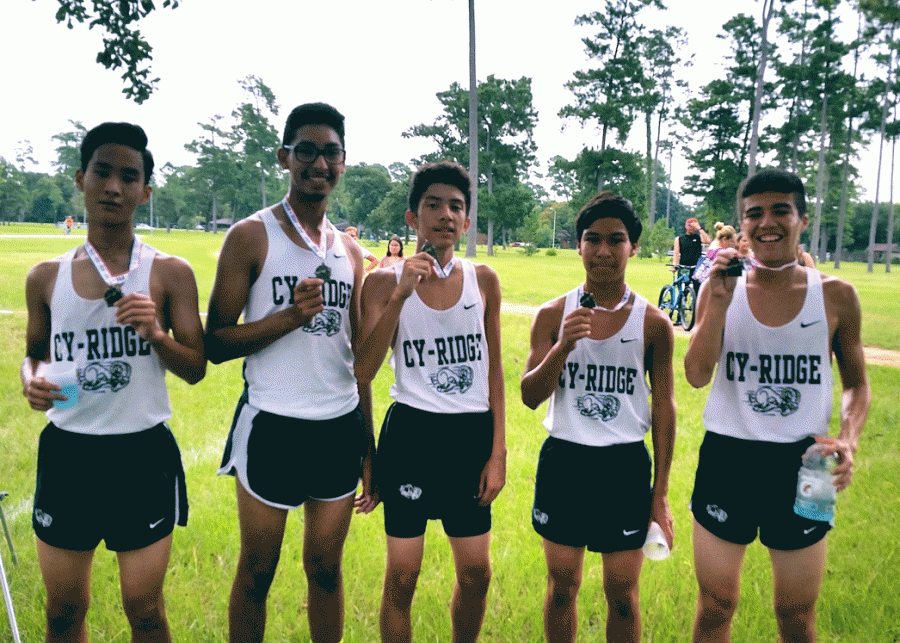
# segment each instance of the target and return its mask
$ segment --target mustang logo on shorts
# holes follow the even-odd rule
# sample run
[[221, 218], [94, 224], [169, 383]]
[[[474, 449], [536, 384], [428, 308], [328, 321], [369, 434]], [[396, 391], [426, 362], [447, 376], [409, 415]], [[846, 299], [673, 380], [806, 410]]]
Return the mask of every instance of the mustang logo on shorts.
[[542, 525], [547, 523], [549, 518], [547, 514], [540, 511], [535, 507], [533, 510], [533, 520]]
[[45, 513], [41, 510], [35, 507], [34, 514], [35, 520], [44, 527], [49, 527], [53, 520], [51, 516]]
[[123, 361], [113, 361], [109, 362], [95, 362], [78, 371], [78, 379], [82, 389], [86, 391], [99, 391], [107, 388], [114, 392], [121, 390], [129, 384], [132, 369], [131, 365]]
[[453, 367], [446, 366], [441, 368], [435, 373], [430, 375], [431, 384], [439, 392], [448, 394], [452, 394], [457, 392], [464, 393], [472, 386], [474, 377], [473, 369], [467, 365], [461, 365]]
[[326, 309], [318, 314], [305, 326], [301, 327], [304, 332], [320, 335], [332, 336], [338, 333], [341, 328], [342, 315], [339, 311], [331, 309]]
[[717, 520], [721, 523], [725, 522], [728, 517], [727, 513], [716, 505], [707, 505], [706, 509], [708, 514]]
[[798, 390], [790, 387], [774, 387], [765, 385], [760, 387], [755, 391], [747, 391], [748, 403], [755, 412], [772, 416], [780, 413], [782, 417], [790, 415], [799, 409], [801, 395]]
[[421, 495], [422, 491], [421, 489], [410, 484], [405, 484], [400, 486], [399, 490], [402, 496], [409, 499], [414, 500], [418, 499]]
[[615, 396], [609, 395], [604, 395], [596, 396], [592, 394], [588, 394], [576, 399], [576, 407], [582, 416], [598, 418], [604, 421], [609, 421], [616, 417], [620, 408], [620, 401]]

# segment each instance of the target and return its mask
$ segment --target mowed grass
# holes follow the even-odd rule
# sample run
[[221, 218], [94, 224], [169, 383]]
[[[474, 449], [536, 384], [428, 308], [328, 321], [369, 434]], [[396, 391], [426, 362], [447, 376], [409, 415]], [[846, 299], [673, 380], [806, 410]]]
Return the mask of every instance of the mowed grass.
[[[900, 640], [900, 611], [896, 598], [900, 569], [895, 543], [900, 502], [900, 412], [894, 401], [900, 397], [900, 373], [894, 368], [869, 366], [874, 396], [872, 410], [860, 447], [854, 484], [839, 497], [837, 527], [830, 535], [826, 577], [819, 605], [819, 640], [825, 642], [895, 642]], [[218, 366], [210, 365], [206, 379], [192, 387], [169, 375], [173, 412], [171, 424], [182, 450], [191, 500], [190, 526], [176, 531], [166, 586], [167, 610], [175, 641], [206, 642], [226, 640], [228, 595], [239, 548], [233, 479], [214, 476], [240, 387], [239, 361]], [[492, 558], [494, 574], [481, 641], [543, 641], [542, 609], [546, 571], [540, 541], [529, 523], [537, 453], [547, 433], [540, 424], [546, 410], [530, 411], [519, 400], [518, 385], [526, 359], [530, 317], [503, 314], [503, 349], [506, 380], [508, 463], [507, 486], [493, 507]], [[0, 240], [0, 308], [19, 312], [0, 316], [0, 362], [5, 372], [0, 399], [0, 489], [11, 492], [4, 504], [20, 563], [13, 567], [6, 543], [0, 545], [24, 642], [43, 639], [44, 591], [36, 559], [30, 517], [38, 436], [46, 418], [26, 407], [17, 374], [24, 348], [24, 278], [32, 264], [71, 248], [77, 240]], [[676, 545], [671, 558], [660, 563], [646, 562], [640, 579], [645, 642], [688, 641], [696, 594], [690, 538], [691, 517], [687, 509], [702, 432], [702, 411], [708, 390], [695, 390], [677, 376], [678, 430], [670, 496], [676, 523]], [[378, 614], [385, 554], [381, 508], [371, 515], [354, 518], [345, 551], [346, 628], [345, 642], [378, 641]], [[574, 251], [561, 251], [557, 257], [526, 257], [513, 250], [500, 250], [489, 259], [480, 247], [479, 260], [492, 264], [500, 273], [506, 301], [537, 305], [577, 284], [581, 268]], [[290, 518], [279, 568], [269, 599], [268, 641], [309, 641], [306, 617], [306, 584], [302, 566], [302, 510]], [[425, 558], [413, 609], [414, 636], [417, 641], [449, 641], [450, 626], [448, 605], [453, 583], [452, 555], [439, 523], [429, 525]], [[741, 602], [732, 632], [735, 641], [776, 641], [770, 566], [766, 551], [757, 543], [750, 547], [744, 566]], [[102, 546], [96, 552], [88, 627], [91, 641], [127, 641], [130, 635], [120, 604], [116, 558]], [[181, 231], [144, 238], [158, 248], [186, 258], [194, 265], [204, 311], [215, 270], [215, 255], [224, 236]], [[602, 640], [605, 618], [600, 557], [588, 554], [579, 605], [579, 640]], [[866, 274], [865, 266], [845, 265], [847, 275], [857, 274], [864, 312], [872, 299], [892, 302], [884, 315], [897, 320], [896, 275]], [[629, 283], [650, 299], [670, 274], [655, 260], [635, 261], [629, 268]], [[374, 385], [376, 425], [389, 404], [390, 368], [383, 368]], [[604, 494], [615, 490], [597, 489], [596, 502], [584, 511], [602, 521]], [[676, 374], [680, 374], [687, 340], [676, 338]], [[12, 640], [7, 622], [0, 614], [0, 641]]]

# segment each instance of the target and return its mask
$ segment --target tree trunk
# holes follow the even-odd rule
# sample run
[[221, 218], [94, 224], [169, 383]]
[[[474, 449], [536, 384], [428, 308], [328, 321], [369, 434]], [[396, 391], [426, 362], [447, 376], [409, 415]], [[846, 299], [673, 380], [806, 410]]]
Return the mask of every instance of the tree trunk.
[[260, 170], [261, 174], [261, 187], [262, 207], [264, 210], [267, 206], [267, 198], [265, 170], [261, 166]]
[[[813, 226], [813, 230], [810, 236], [810, 252], [816, 255], [818, 254], [820, 227], [825, 195], [826, 183], [825, 179], [826, 169], [825, 163], [826, 151], [827, 117], [828, 96], [823, 87], [823, 103], [820, 118], [820, 146], [818, 156], [817, 189]], [[820, 257], [814, 257], [818, 263]]]
[[472, 189], [470, 210], [468, 214], [471, 221], [469, 229], [471, 232], [467, 238], [466, 257], [476, 257], [478, 199], [478, 152], [479, 148], [478, 139], [478, 111], [476, 65], [476, 50], [474, 0], [469, 0], [468, 6], [469, 22], [469, 170]]
[[652, 154], [652, 130], [651, 119], [652, 115], [648, 110], [645, 114], [646, 137], [645, 188], [646, 193], [645, 198], [647, 205], [647, 215], [648, 227], [652, 227], [655, 215], [655, 183], [654, 160]]
[[[890, 84], [888, 81], [885, 85], [884, 101], [879, 136], [880, 136], [876, 180], [876, 187], [874, 204], [872, 216], [870, 224], [870, 230], [867, 257], [867, 272], [873, 272], [874, 260], [874, 249], [878, 218], [879, 214], [879, 203], [884, 143], [885, 139], [885, 130], [889, 107], [889, 96]], [[889, 68], [888, 79], [892, 78], [893, 64], [893, 53], [891, 53], [891, 62]]]
[[892, 147], [891, 168], [889, 176], [890, 179], [889, 183], [890, 187], [889, 196], [888, 221], [886, 240], [887, 244], [887, 250], [885, 254], [885, 273], [891, 273], [891, 263], [893, 255], [893, 249], [894, 207], [893, 181], [895, 174], [896, 144], [896, 136], [892, 140]]
[[752, 175], [755, 171], [759, 137], [759, 125], [762, 95], [764, 88], [764, 79], [769, 51], [769, 44], [767, 38], [768, 27], [774, 11], [775, 0], [764, 0], [763, 6], [762, 29], [759, 60], [751, 124], [752, 130], [748, 162], [748, 176]]

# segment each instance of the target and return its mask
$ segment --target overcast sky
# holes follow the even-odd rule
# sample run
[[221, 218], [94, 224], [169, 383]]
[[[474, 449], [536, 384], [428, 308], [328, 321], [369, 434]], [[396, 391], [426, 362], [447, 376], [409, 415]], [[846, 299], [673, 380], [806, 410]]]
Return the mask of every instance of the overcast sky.
[[[178, 9], [157, 9], [140, 27], [153, 47], [152, 76], [161, 78], [155, 93], [140, 107], [124, 97], [121, 72], [106, 70], [94, 60], [101, 46], [101, 31], [76, 24], [72, 31], [55, 21], [56, 0], [3, 0], [0, 16], [0, 55], [3, 87], [0, 156], [13, 161], [20, 140], [30, 140], [41, 171], [51, 171], [50, 162], [56, 158], [53, 134], [71, 130], [69, 119], [81, 121], [89, 128], [105, 120], [127, 120], [141, 124], [147, 131], [158, 166], [195, 163], [183, 145], [201, 135], [198, 125], [218, 113], [226, 117], [244, 99], [237, 81], [253, 73], [273, 89], [281, 108], [275, 126], [280, 132], [289, 109], [300, 103], [321, 100], [335, 105], [347, 118], [348, 164], [406, 162], [434, 149], [425, 139], [403, 139], [400, 134], [414, 124], [433, 122], [442, 109], [435, 95], [455, 82], [468, 87], [468, 4], [466, 0], [341, 0], [313, 3], [296, 0], [183, 0]], [[542, 171], [556, 154], [572, 159], [585, 145], [600, 146], [597, 130], [561, 121], [556, 113], [573, 98], [564, 85], [576, 70], [590, 68], [580, 39], [594, 34], [590, 27], [574, 27], [574, 17], [599, 9], [600, 0], [560, 0], [525, 4], [502, 0], [476, 2], [477, 74], [480, 81], [492, 74], [504, 80], [530, 76], [539, 122], [535, 134]], [[691, 37], [682, 59], [696, 53], [694, 67], [683, 72], [694, 90], [723, 74], [727, 44], [715, 37], [729, 18], [741, 11], [757, 16], [762, 4], [747, 0], [696, 4], [689, 0], [668, 0], [668, 12], [644, 11], [648, 26], [681, 25]], [[865, 160], [864, 188], [874, 196], [876, 144]], [[638, 124], [626, 147], [634, 151], [644, 150], [643, 127]], [[676, 155], [673, 168], [676, 184], [689, 168]]]

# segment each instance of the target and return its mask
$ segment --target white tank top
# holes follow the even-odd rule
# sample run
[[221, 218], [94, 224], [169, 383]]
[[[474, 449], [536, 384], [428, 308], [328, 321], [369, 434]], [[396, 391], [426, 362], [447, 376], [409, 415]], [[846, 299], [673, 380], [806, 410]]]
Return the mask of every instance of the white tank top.
[[[171, 410], [165, 380], [165, 369], [151, 344], [140, 337], [132, 326], [118, 324], [115, 319], [116, 307], [109, 307], [103, 297], [93, 300], [84, 299], [75, 292], [72, 280], [72, 263], [77, 247], [60, 257], [57, 276], [50, 302], [51, 334], [50, 356], [52, 362], [70, 361], [75, 363], [79, 385], [79, 402], [74, 408], [62, 410], [54, 407], [47, 411], [47, 417], [57, 427], [70, 432], [98, 435], [134, 433], [150, 428], [171, 418]], [[143, 243], [139, 264], [120, 287], [124, 295], [134, 292], [150, 296], [150, 274], [157, 251]]]
[[[488, 378], [489, 355], [484, 328], [484, 305], [478, 283], [474, 264], [467, 259], [459, 258], [463, 279], [462, 293], [455, 305], [446, 310], [436, 310], [426, 306], [415, 291], [405, 302], [401, 311], [391, 362], [395, 372], [395, 383], [391, 386], [390, 395], [396, 402], [434, 413], [458, 413], [489, 411]], [[401, 262], [391, 267], [399, 281], [403, 266]]]
[[807, 268], [807, 288], [803, 308], [794, 319], [780, 327], [765, 326], [756, 320], [748, 304], [745, 277], [739, 278], [726, 317], [722, 352], [704, 414], [704, 423], [708, 431], [744, 439], [784, 443], [827, 433], [832, 411], [833, 376], [830, 361], [829, 331], [824, 302], [821, 273]]
[[[551, 395], [544, 424], [551, 436], [572, 442], [592, 446], [605, 446], [641, 441], [650, 426], [649, 387], [646, 380], [644, 364], [644, 324], [647, 302], [645, 298], [636, 293], [628, 319], [620, 331], [607, 339], [599, 340], [584, 338], [577, 341], [574, 349], [568, 356], [557, 386]], [[562, 319], [579, 307], [580, 287], [567, 293]]]
[[[314, 420], [332, 419], [352, 411], [359, 402], [350, 337], [350, 311], [354, 281], [352, 264], [336, 230], [333, 243], [327, 252], [325, 262], [331, 270], [331, 277], [323, 286], [325, 309], [315, 317], [309, 325], [293, 330], [266, 347], [246, 358], [244, 374], [249, 388], [249, 402], [256, 408], [284, 416]], [[323, 261], [311, 251], [300, 247], [287, 237], [270, 208], [258, 213], [265, 226], [267, 241], [267, 254], [259, 276], [251, 287], [244, 312], [245, 322], [257, 321], [293, 305], [293, 289], [300, 280], [313, 277], [315, 270]]]

